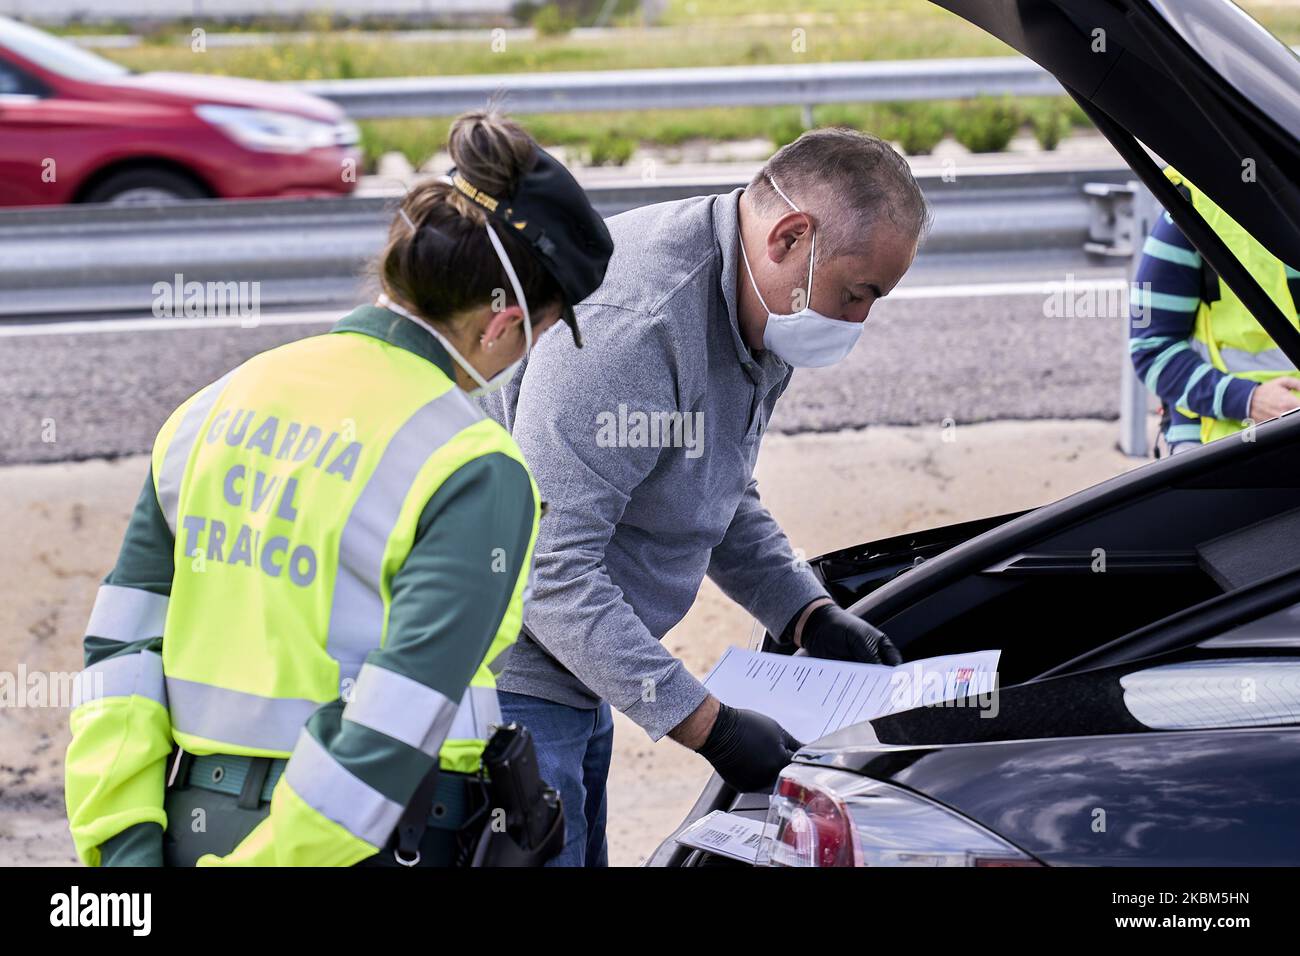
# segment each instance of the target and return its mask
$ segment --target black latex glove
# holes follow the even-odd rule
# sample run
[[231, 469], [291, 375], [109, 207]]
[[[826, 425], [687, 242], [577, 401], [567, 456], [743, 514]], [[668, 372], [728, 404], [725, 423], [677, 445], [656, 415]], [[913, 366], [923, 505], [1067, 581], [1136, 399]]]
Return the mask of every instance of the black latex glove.
[[788, 765], [801, 744], [772, 719], [753, 711], [732, 708], [720, 703], [719, 713], [707, 739], [697, 752], [708, 760], [726, 783], [742, 793], [771, 791], [780, 772]]
[[885, 634], [864, 620], [833, 604], [825, 604], [814, 609], [804, 623], [800, 643], [810, 656], [827, 659], [896, 665], [902, 663], [902, 656]]

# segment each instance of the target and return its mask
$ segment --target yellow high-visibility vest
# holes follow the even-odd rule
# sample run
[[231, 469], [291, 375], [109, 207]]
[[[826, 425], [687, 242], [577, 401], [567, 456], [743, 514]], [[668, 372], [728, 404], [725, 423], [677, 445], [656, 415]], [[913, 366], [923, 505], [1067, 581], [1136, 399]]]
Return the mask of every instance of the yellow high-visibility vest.
[[[1202, 359], [1217, 369], [1237, 377], [1261, 382], [1296, 373], [1294, 366], [1228, 285], [1220, 277], [1218, 301], [1201, 301], [1197, 314], [1192, 346]], [[1193, 184], [1172, 168], [1166, 168], [1165, 174], [1174, 184], [1186, 186], [1190, 193], [1194, 207], [1294, 325], [1298, 324], [1296, 304], [1290, 292], [1285, 265]], [[1211, 418], [1201, 415], [1201, 442], [1209, 442], [1241, 431], [1246, 425], [1241, 421]], [[1196, 413], [1180, 408], [1186, 414], [1195, 418]]]
[[[430, 360], [375, 336], [345, 332], [304, 339], [256, 356], [180, 405], [160, 430], [152, 452], [152, 474], [159, 509], [175, 539], [170, 598], [125, 588], [108, 588], [103, 617], [160, 618], [161, 648], [109, 659], [83, 671], [87, 690], [71, 714], [75, 746], [69, 750], [68, 803], [75, 810], [74, 837], [83, 860], [97, 862], [97, 844], [141, 818], [166, 823], [160, 803], [162, 762], [173, 740], [189, 753], [294, 758], [273, 792], [274, 850], [267, 818], [243, 843], [234, 862], [348, 865], [375, 853], [402, 809], [370, 788], [343, 793], [316, 772], [330, 771], [346, 783], [347, 773], [329, 758], [299, 760], [299, 753], [314, 742], [303, 726], [323, 703], [346, 701], [343, 715], [422, 750], [421, 740], [432, 741], [442, 770], [476, 772], [492, 724], [501, 722], [492, 667], [520, 631], [532, 553], [536, 542], [540, 495], [530, 476], [533, 524], [504, 615], [461, 701], [449, 701], [433, 688], [365, 661], [386, 643], [393, 579], [412, 550], [423, 509], [446, 480], [477, 457], [498, 453], [526, 465], [515, 441]], [[297, 791], [293, 767], [331, 800], [346, 802], [346, 827]], [[124, 765], [150, 769], [117, 782], [110, 771]], [[302, 848], [328, 846], [328, 858]]]
[[[390, 601], [389, 583], [412, 547], [420, 512], [445, 479], [472, 459], [496, 451], [523, 462], [515, 441], [432, 363], [405, 349], [366, 335], [330, 333], [258, 355], [181, 406], [160, 431], [152, 456], [158, 498], [176, 537], [175, 570], [162, 655], [174, 739], [190, 753], [288, 756], [305, 720], [320, 703], [347, 696], [367, 653], [383, 645]], [[461, 707], [459, 718], [497, 712], [491, 662], [513, 642], [521, 626], [525, 574], [521, 574], [506, 615], [470, 686], [478, 707]], [[485, 727], [455, 726], [439, 754], [445, 770], [477, 770]], [[385, 369], [383, 390], [373, 388], [374, 374], [356, 375], [357, 368]]]

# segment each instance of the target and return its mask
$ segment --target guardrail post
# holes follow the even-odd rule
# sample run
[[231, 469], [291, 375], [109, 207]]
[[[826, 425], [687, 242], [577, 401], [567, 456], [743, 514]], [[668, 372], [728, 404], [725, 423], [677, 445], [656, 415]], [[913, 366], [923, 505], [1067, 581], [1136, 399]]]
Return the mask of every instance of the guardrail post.
[[[1149, 191], [1140, 181], [1131, 180], [1123, 184], [1088, 182], [1082, 188], [1089, 204], [1089, 238], [1084, 244], [1085, 251], [1092, 256], [1126, 259], [1128, 264], [1128, 285], [1131, 289], [1147, 234], [1159, 209]], [[1119, 408], [1120, 432], [1119, 446], [1124, 454], [1133, 457], [1148, 457], [1147, 420], [1151, 397], [1132, 367], [1129, 350], [1129, 295], [1127, 291], [1118, 299], [1125, 304], [1121, 309], [1124, 331]]]
[[[1127, 310], [1124, 319], [1125, 332], [1122, 357], [1120, 411], [1120, 449], [1130, 457], [1149, 457], [1148, 430], [1148, 417], [1154, 397], [1137, 376], [1131, 361], [1128, 343], [1130, 319]], [[1133, 239], [1128, 277], [1131, 289], [1142, 254], [1145, 240], [1162, 209], [1148, 188], [1137, 180], [1131, 183], [1134, 189], [1131, 207]]]

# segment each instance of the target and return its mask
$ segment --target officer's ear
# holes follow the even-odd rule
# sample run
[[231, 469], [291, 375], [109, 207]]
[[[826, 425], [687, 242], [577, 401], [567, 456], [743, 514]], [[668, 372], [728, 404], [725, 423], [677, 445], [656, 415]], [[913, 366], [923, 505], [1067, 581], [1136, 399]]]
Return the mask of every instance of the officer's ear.
[[489, 318], [479, 338], [480, 345], [485, 348], [509, 334], [513, 328], [521, 324], [524, 318], [523, 309], [515, 303], [500, 310], [494, 310], [488, 305]]

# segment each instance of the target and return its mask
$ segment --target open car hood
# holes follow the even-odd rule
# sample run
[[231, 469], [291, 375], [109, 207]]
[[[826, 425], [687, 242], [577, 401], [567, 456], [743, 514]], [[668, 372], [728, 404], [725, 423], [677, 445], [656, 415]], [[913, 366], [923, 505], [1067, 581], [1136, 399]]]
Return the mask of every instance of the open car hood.
[[1053, 74], [1116, 147], [1188, 237], [1248, 307], [1280, 347], [1300, 367], [1300, 333], [1231, 256], [1184, 199], [1163, 176], [1135, 139], [1179, 170], [1285, 264], [1300, 265], [1300, 58], [1229, 0], [931, 0], [994, 35]]

